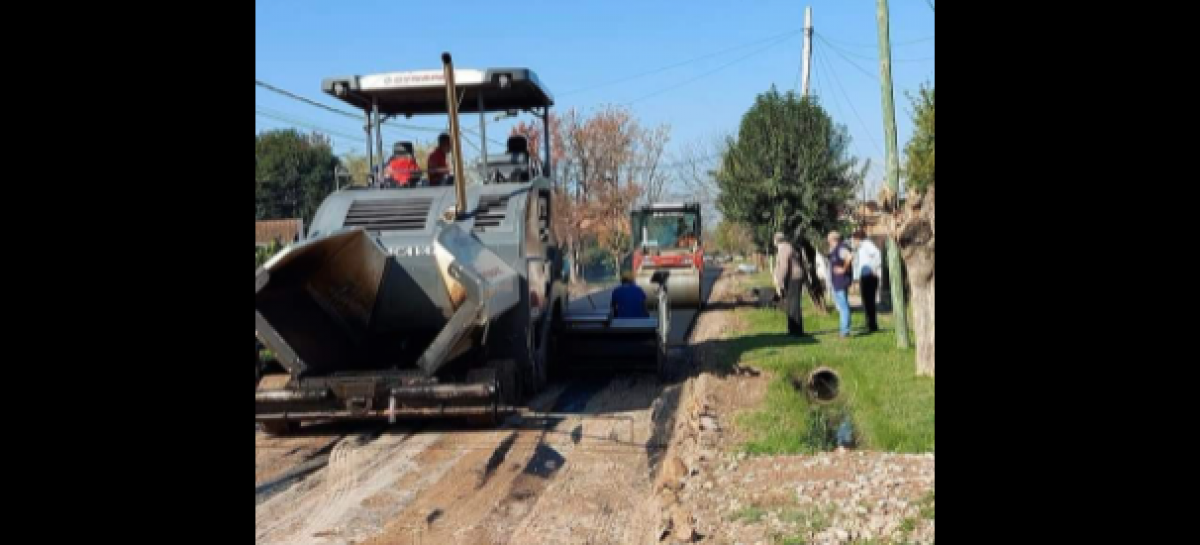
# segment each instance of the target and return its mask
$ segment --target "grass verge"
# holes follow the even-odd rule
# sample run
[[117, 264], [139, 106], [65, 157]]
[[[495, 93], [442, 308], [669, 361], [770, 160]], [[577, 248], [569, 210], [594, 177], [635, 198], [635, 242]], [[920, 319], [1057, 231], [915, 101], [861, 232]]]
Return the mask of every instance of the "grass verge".
[[[738, 309], [744, 329], [737, 336], [726, 341], [722, 354], [725, 364], [751, 366], [774, 372], [774, 377], [761, 408], [741, 415], [737, 424], [747, 429], [751, 438], [743, 448], [753, 454], [778, 454], [811, 453], [836, 447], [837, 432], [845, 420], [849, 420], [855, 447], [896, 452], [933, 452], [935, 445], [934, 379], [915, 376], [915, 350], [896, 348], [891, 315], [879, 314], [880, 332], [865, 334], [865, 316], [859, 311], [852, 314], [853, 336], [847, 339], [838, 338], [838, 316], [835, 310], [824, 316], [817, 316], [806, 299], [804, 310], [804, 327], [809, 336], [797, 338], [787, 335], [785, 314], [775, 309]], [[841, 377], [840, 396], [835, 402], [822, 405], [811, 403], [804, 394], [793, 386], [793, 381], [800, 382], [818, 365], [833, 368]], [[744, 290], [763, 283], [764, 274], [742, 278]]]

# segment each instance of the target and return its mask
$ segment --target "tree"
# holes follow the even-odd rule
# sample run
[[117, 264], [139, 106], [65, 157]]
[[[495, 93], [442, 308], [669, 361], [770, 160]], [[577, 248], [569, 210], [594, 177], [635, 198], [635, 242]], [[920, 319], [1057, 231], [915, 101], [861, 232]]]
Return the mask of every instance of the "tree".
[[640, 130], [634, 141], [634, 148], [632, 152], [633, 160], [630, 168], [635, 170], [630, 174], [638, 180], [642, 190], [641, 199], [644, 204], [652, 204], [662, 200], [670, 179], [669, 173], [661, 168], [665, 148], [670, 139], [670, 128], [665, 124], [652, 129]]
[[714, 249], [729, 255], [749, 253], [754, 245], [753, 236], [751, 230], [741, 223], [725, 220], [720, 223], [716, 228], [711, 241]]
[[[707, 225], [716, 225], [716, 219], [720, 217], [717, 201], [720, 191], [716, 178], [722, 152], [728, 138], [726, 134], [706, 142], [695, 142], [685, 145], [679, 155], [675, 174], [678, 185], [690, 195], [693, 199], [701, 204], [703, 217]], [[744, 252], [753, 245], [752, 240], [749, 246], [739, 249]]]
[[906, 187], [921, 194], [934, 185], [934, 163], [935, 159], [934, 136], [934, 87], [922, 87], [917, 96], [909, 96], [913, 103], [914, 134], [906, 146]]
[[934, 87], [922, 87], [918, 96], [913, 98], [914, 134], [905, 149], [906, 157], [907, 187], [910, 193], [903, 211], [894, 211], [892, 231], [904, 261], [910, 290], [914, 332], [916, 339], [916, 371], [918, 375], [934, 376], [935, 305], [934, 258], [935, 243], [934, 214], [935, 203], [934, 146]]
[[[781, 95], [773, 88], [758, 96], [750, 110], [744, 115], [737, 136], [728, 138], [716, 178], [720, 191], [718, 207], [726, 218], [749, 226], [758, 248], [770, 248], [773, 232], [785, 232], [798, 246], [810, 278], [818, 278], [815, 269], [817, 247], [821, 246], [827, 232], [839, 227], [839, 218], [865, 173], [849, 153], [850, 138], [844, 126], [838, 126], [813, 98], [800, 98], [792, 92]], [[823, 288], [819, 282], [809, 282], [807, 288], [817, 310], [826, 311]]]
[[669, 127], [643, 128], [628, 108], [607, 105], [589, 116], [572, 109], [552, 118], [550, 134], [556, 183], [554, 204], [556, 208], [555, 233], [557, 239], [567, 246], [573, 273], [577, 277], [585, 242], [594, 241], [602, 247], [617, 270], [632, 248], [629, 214], [633, 205], [647, 194], [646, 188], [651, 187], [660, 197], [667, 178], [661, 167], [661, 159], [669, 133]]
[[524, 136], [527, 141], [527, 152], [534, 169], [540, 172], [542, 167], [541, 146], [541, 139], [543, 131], [540, 123], [527, 123], [521, 120], [510, 132], [510, 136]]
[[352, 153], [349, 153], [342, 157], [341, 161], [350, 173], [350, 185], [355, 186], [366, 186], [368, 182], [369, 166], [366, 156]]
[[325, 197], [336, 189], [335, 170], [339, 160], [333, 155], [328, 137], [319, 134], [303, 135], [297, 131], [289, 129], [268, 131], [256, 134], [256, 219], [311, 218]]

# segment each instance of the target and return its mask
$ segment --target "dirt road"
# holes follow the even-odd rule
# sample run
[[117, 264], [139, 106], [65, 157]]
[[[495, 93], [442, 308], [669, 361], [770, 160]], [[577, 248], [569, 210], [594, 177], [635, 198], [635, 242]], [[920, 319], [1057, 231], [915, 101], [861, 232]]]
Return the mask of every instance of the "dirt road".
[[[607, 379], [577, 379], [553, 385], [530, 403], [531, 414], [511, 418], [498, 429], [478, 430], [450, 423], [402, 426], [367, 425], [319, 428], [299, 437], [278, 439], [256, 434], [256, 488], [264, 489], [256, 498], [256, 543], [372, 544], [413, 543], [658, 543], [664, 523], [653, 485], [680, 406], [686, 403], [687, 379], [668, 385], [652, 375], [628, 375]], [[325, 466], [272, 487], [273, 482], [308, 464], [317, 465], [327, 457]], [[721, 294], [724, 278], [712, 289]], [[685, 368], [691, 362], [682, 354]]]

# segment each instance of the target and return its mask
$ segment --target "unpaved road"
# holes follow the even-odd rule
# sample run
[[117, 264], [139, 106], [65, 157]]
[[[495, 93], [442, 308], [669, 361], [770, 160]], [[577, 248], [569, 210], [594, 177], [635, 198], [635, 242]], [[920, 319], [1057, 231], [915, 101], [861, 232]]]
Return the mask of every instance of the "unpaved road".
[[[666, 385], [651, 375], [626, 375], [609, 379], [579, 379], [554, 385], [529, 403], [535, 414], [511, 418], [500, 429], [480, 430], [445, 422], [404, 426], [363, 425], [317, 427], [297, 438], [272, 438], [256, 432], [256, 487], [312, 460], [328, 456], [328, 464], [267, 495], [256, 504], [256, 543], [372, 544], [513, 543], [658, 543], [662, 528], [661, 511], [653, 485], [679, 406], [685, 402], [686, 381]], [[727, 280], [722, 278], [713, 289], [720, 294]]]

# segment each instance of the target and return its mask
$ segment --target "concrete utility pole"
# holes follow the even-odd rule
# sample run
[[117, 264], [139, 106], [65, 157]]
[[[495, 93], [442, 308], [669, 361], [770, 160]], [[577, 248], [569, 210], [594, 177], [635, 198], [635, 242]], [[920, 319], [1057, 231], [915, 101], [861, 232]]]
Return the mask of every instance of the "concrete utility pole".
[[[895, 211], [899, 202], [899, 166], [897, 152], [897, 132], [895, 124], [895, 116], [891, 68], [889, 18], [887, 0], [877, 0], [877, 12], [883, 115], [885, 128], [886, 166], [887, 183], [892, 195], [891, 207]], [[893, 316], [898, 347], [907, 349], [910, 345], [905, 296], [904, 282], [900, 252], [894, 236], [889, 236], [887, 248], [892, 300]]]
[[809, 93], [809, 89], [811, 58], [811, 54], [812, 50], [811, 43], [813, 31], [811, 12], [811, 7], [807, 6], [805, 12], [805, 17], [803, 57], [802, 97], [807, 97]]

